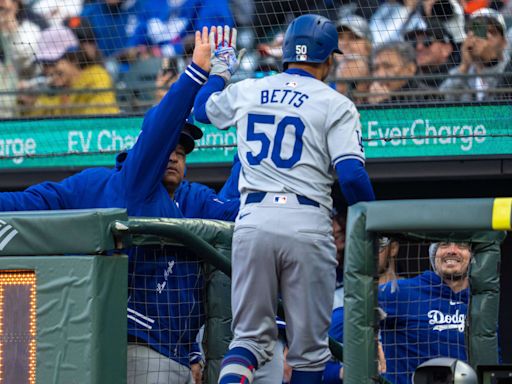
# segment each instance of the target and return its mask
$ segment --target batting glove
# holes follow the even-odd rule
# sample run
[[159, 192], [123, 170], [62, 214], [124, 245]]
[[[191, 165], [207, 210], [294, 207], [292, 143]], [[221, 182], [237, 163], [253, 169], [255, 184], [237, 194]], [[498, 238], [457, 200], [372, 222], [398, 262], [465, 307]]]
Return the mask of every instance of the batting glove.
[[237, 57], [236, 46], [237, 31], [235, 28], [231, 29], [227, 26], [222, 27], [218, 25], [216, 32], [211, 31], [209, 37], [212, 55], [211, 58], [211, 66], [210, 75], [217, 75], [223, 78], [227, 84], [231, 80], [231, 76], [236, 72], [246, 51], [245, 49], [240, 50]]

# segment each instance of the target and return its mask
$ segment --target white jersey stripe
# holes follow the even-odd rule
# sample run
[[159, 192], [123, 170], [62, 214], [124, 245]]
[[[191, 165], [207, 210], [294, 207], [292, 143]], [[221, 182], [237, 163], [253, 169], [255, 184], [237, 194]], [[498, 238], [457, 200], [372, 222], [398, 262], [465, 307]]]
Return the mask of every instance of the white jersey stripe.
[[364, 165], [365, 163], [365, 158], [359, 155], [355, 154], [348, 154], [340, 156], [333, 160], [333, 166], [336, 166], [336, 164], [343, 160], [351, 159], [355, 159], [361, 161]]
[[185, 71], [186, 74], [193, 80], [197, 83], [201, 85], [205, 84], [204, 83], [204, 81], [202, 81], [196, 77], [194, 75], [191, 71], [190, 72], [188, 67]]
[[127, 308], [127, 310], [128, 312], [133, 314], [147, 321], [148, 322], [153, 323], [156, 321], [152, 319], [130, 308]]
[[251, 370], [244, 366], [236, 364], [229, 364], [225, 366], [224, 366], [221, 371], [219, 375], [219, 377], [228, 376], [226, 375], [232, 374], [241, 376], [246, 378], [249, 380], [249, 384], [253, 382], [253, 373]]
[[206, 82], [207, 80], [207, 76], [204, 75], [197, 70], [192, 66], [188, 66], [187, 69], [189, 70], [195, 75]]
[[139, 324], [148, 329], [152, 329], [152, 325], [147, 324], [138, 319], [133, 316], [129, 315], [127, 315], [127, 318], [134, 321]]

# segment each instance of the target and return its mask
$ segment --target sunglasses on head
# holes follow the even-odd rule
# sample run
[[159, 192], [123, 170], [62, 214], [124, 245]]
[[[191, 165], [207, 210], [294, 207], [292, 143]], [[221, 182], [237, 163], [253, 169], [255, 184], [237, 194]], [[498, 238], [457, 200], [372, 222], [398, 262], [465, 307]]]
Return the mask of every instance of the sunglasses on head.
[[417, 36], [410, 37], [406, 39], [409, 42], [415, 47], [421, 42], [422, 44], [425, 48], [429, 48], [433, 43], [437, 41], [433, 36], [425, 35], [422, 36], [424, 37], [420, 39], [419, 40]]

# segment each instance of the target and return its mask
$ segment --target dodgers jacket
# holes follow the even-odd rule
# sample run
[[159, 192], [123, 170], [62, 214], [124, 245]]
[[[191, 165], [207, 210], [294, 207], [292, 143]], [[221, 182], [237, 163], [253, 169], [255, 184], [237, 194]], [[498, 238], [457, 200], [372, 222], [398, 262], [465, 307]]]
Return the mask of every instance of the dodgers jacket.
[[450, 357], [466, 361], [467, 359], [464, 336], [466, 315], [468, 310], [469, 296], [469, 288], [456, 293], [435, 273], [431, 271], [427, 271], [415, 277], [386, 283], [379, 288], [379, 304], [387, 315], [386, 319], [381, 323], [381, 335], [387, 366], [386, 378], [396, 384], [403, 384], [410, 383], [412, 375], [417, 366], [429, 359], [437, 357]]
[[184, 53], [183, 39], [187, 34], [191, 34], [205, 26], [209, 27], [221, 25], [234, 26], [234, 21], [227, 0], [184, 0], [179, 2], [163, 0], [145, 0], [140, 3], [140, 9], [137, 14], [134, 32], [127, 43], [131, 47], [140, 45], [159, 46], [164, 56], [171, 57]]
[[[184, 217], [161, 182], [170, 155], [178, 143], [180, 132], [192, 106], [196, 94], [208, 75], [193, 63], [172, 87], [160, 103], [146, 114], [138, 141], [130, 151], [122, 166], [111, 169], [103, 168], [87, 169], [58, 183], [47, 182], [33, 186], [22, 192], [0, 193], [0, 211], [105, 208], [127, 208], [129, 216], [164, 217], [178, 218]], [[129, 251], [130, 287], [139, 288], [130, 293], [128, 305], [128, 324], [129, 334], [145, 341], [154, 349], [184, 365], [189, 365], [189, 353], [193, 359], [197, 359], [197, 346], [194, 342], [199, 325], [203, 320], [200, 304], [201, 292], [185, 288], [202, 285], [198, 262], [194, 260], [177, 263], [180, 250], [145, 247]]]

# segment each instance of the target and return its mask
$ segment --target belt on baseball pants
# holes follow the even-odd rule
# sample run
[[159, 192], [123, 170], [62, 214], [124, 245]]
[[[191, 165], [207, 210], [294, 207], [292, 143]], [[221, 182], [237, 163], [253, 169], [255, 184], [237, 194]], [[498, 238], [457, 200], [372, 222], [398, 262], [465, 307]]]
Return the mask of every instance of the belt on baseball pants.
[[[256, 203], [260, 203], [265, 197], [267, 193], [265, 192], [250, 192], [252, 193], [248, 193], [245, 202], [245, 204]], [[319, 203], [305, 196], [300, 195], [296, 195], [298, 203], [302, 205], [307, 205], [316, 207], [320, 207]]]

